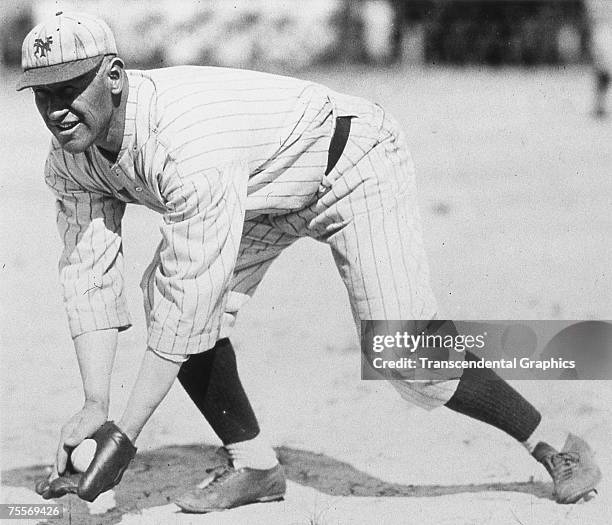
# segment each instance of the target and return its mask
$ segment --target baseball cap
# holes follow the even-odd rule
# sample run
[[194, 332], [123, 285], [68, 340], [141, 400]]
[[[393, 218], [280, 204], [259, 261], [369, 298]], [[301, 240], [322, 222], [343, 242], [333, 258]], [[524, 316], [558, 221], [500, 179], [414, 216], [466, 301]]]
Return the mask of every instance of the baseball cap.
[[105, 56], [117, 54], [116, 44], [112, 31], [104, 21], [85, 13], [66, 13], [59, 11], [53, 17], [40, 23], [29, 32], [22, 45], [22, 67], [24, 71], [16, 86], [18, 91], [28, 87], [64, 82], [80, 76], [97, 67]]

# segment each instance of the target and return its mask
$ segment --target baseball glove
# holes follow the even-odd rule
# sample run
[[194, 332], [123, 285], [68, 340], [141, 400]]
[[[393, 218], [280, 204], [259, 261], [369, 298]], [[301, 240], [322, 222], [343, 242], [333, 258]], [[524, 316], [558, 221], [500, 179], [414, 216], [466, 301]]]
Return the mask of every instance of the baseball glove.
[[126, 435], [112, 421], [108, 421], [95, 432], [92, 437], [97, 443], [97, 448], [92, 462], [84, 473], [75, 473], [70, 464], [64, 474], [52, 480], [47, 479], [39, 481], [36, 485], [36, 492], [46, 499], [59, 498], [68, 493], [76, 493], [81, 499], [92, 502], [102, 493], [118, 484], [137, 450]]

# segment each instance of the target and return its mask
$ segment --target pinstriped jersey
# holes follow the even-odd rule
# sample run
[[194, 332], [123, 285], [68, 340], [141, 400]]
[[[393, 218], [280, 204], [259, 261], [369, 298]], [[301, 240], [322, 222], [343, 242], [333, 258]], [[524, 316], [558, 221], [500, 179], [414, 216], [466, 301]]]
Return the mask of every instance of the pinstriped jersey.
[[45, 169], [45, 179], [57, 198], [57, 221], [64, 248], [59, 264], [60, 278], [72, 336], [103, 328], [125, 329], [131, 324], [124, 296], [121, 220], [127, 203], [142, 204], [162, 214], [160, 264], [155, 276], [155, 305], [149, 316], [148, 347], [160, 352], [176, 354], [198, 353], [215, 345], [239, 246], [244, 219], [259, 214], [280, 214], [303, 208], [316, 198], [325, 169], [335, 116], [339, 111], [332, 91], [315, 83], [257, 72], [207, 67], [181, 67], [147, 71], [127, 71], [129, 86], [124, 137], [117, 161], [111, 164], [94, 145], [79, 155], [67, 153], [53, 138]]

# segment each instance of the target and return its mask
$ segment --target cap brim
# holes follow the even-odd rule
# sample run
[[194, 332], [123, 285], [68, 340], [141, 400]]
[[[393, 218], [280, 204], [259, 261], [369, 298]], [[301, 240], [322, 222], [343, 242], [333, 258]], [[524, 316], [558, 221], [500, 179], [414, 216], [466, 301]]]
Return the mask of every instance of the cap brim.
[[29, 69], [25, 71], [16, 84], [16, 90], [19, 91], [29, 87], [39, 86], [64, 82], [81, 76], [95, 68], [100, 64], [105, 55], [100, 55], [94, 57], [42, 67]]

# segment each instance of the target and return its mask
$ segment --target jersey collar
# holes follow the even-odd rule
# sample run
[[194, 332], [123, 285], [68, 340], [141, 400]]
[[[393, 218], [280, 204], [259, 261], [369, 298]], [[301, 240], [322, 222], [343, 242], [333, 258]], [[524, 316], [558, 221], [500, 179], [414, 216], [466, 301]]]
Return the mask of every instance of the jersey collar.
[[128, 98], [126, 105], [125, 124], [121, 148], [116, 161], [110, 169], [117, 174], [122, 171], [127, 176], [133, 179], [135, 174], [133, 174], [134, 164], [133, 159], [138, 148], [137, 146], [136, 121], [137, 103], [139, 87], [143, 81], [143, 77], [131, 74], [131, 72], [127, 71], [129, 85]]

